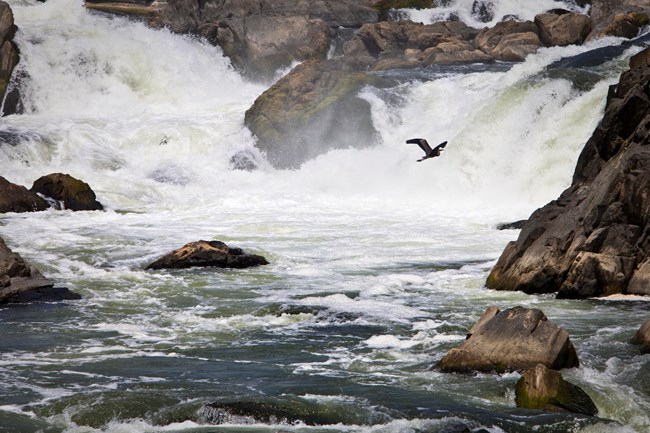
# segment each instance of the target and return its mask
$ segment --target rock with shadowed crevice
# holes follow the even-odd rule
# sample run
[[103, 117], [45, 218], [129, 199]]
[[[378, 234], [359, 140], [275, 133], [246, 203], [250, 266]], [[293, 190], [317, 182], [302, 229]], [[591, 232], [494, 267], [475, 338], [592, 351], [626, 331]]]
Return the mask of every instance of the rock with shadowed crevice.
[[32, 186], [31, 191], [52, 199], [54, 203], [60, 203], [62, 208], [75, 211], [94, 210], [103, 210], [102, 204], [96, 200], [96, 196], [94, 192], [88, 184], [67, 174], [58, 173], [54, 173], [42, 177], [36, 180]]
[[565, 380], [559, 372], [549, 369], [542, 364], [537, 365], [526, 371], [515, 385], [516, 403], [518, 407], [530, 409], [539, 409], [554, 412], [571, 412], [594, 416], [598, 414], [598, 410], [591, 398], [583, 389]]
[[201, 241], [188, 243], [179, 249], [169, 253], [147, 266], [146, 269], [180, 269], [192, 267], [244, 268], [268, 264], [268, 261], [262, 256], [244, 253], [240, 248], [232, 248], [220, 241]]
[[569, 368], [578, 366], [578, 356], [566, 330], [549, 321], [541, 310], [517, 307], [501, 311], [495, 307], [489, 307], [479, 321], [471, 330], [467, 339], [461, 346], [451, 349], [437, 365], [443, 370], [451, 372], [492, 371], [501, 372], [526, 369], [541, 364], [553, 369]]

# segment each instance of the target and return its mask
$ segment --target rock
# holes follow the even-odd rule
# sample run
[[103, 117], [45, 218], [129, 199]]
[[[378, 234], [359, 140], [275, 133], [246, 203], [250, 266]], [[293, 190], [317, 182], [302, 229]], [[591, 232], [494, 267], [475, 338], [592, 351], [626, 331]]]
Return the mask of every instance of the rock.
[[64, 288], [54, 288], [54, 283], [50, 280], [45, 278], [37, 269], [32, 266], [19, 255], [7, 247], [3, 239], [0, 237], [0, 304], [20, 303], [41, 301], [46, 302], [64, 300], [81, 299], [79, 295]]
[[273, 77], [278, 69], [289, 66], [293, 61], [302, 61], [310, 59], [325, 59], [331, 43], [331, 33], [330, 28], [322, 19], [311, 19], [300, 16], [281, 17], [277, 16], [254, 15], [246, 17], [228, 19], [220, 21], [218, 25], [204, 25], [199, 28], [199, 33], [215, 44], [221, 46], [225, 55], [229, 57], [233, 63], [249, 75], [265, 78]]
[[540, 310], [517, 307], [502, 311], [490, 306], [472, 329], [468, 338], [461, 346], [451, 349], [437, 365], [444, 371], [468, 372], [473, 371], [492, 371], [501, 372], [528, 369], [539, 363], [554, 369], [569, 368], [578, 366], [578, 358], [574, 347], [569, 338], [567, 331], [550, 322]]
[[358, 65], [348, 62], [343, 57], [326, 61], [314, 60], [305, 62], [295, 68], [257, 98], [253, 105], [245, 114], [245, 124], [257, 138], [256, 146], [266, 155], [268, 161], [277, 168], [296, 168], [306, 161], [331, 149], [353, 147], [364, 147], [372, 144], [375, 131], [371, 121], [369, 103], [357, 97], [358, 92], [365, 84], [376, 83], [380, 80], [361, 71]]
[[650, 4], [644, 0], [620, 0], [615, 2], [610, 0], [593, 0], [590, 11], [590, 15], [592, 22], [592, 30], [587, 37], [587, 41], [607, 36], [615, 36], [631, 38], [637, 36], [640, 28], [647, 24], [650, 13]]
[[485, 29], [477, 35], [474, 42], [476, 47], [494, 59], [508, 61], [523, 61], [527, 55], [536, 52], [538, 48], [542, 45], [538, 35], [538, 28], [532, 21], [505, 21], [496, 24], [494, 27]]
[[494, 19], [494, 5], [492, 2], [481, 0], [475, 0], [472, 5], [471, 14], [474, 17], [479, 21], [484, 23], [488, 23]]
[[583, 389], [569, 382], [565, 381], [559, 372], [549, 369], [541, 364], [539, 364], [525, 372], [515, 385], [515, 400], [518, 407], [530, 409], [539, 409], [554, 412], [570, 412], [593, 416], [597, 415], [598, 410], [593, 401]]
[[640, 328], [635, 334], [631, 341], [631, 344], [640, 345], [641, 347], [641, 353], [645, 354], [650, 353], [650, 318], [647, 318]]
[[603, 118], [579, 156], [572, 184], [560, 197], [533, 213], [523, 228], [516, 242], [509, 243], [487, 279], [487, 287], [498, 290], [519, 290], [529, 293], [545, 293], [558, 292], [558, 298], [581, 298], [616, 294], [650, 294], [650, 200], [650, 138], [650, 98], [647, 91], [650, 80], [650, 48], [634, 56], [630, 63], [635, 66], [622, 74], [618, 85], [610, 91]]
[[240, 248], [232, 248], [220, 241], [201, 241], [188, 243], [179, 249], [171, 252], [147, 266], [146, 269], [180, 269], [194, 267], [244, 268], [268, 264], [267, 260], [263, 257], [258, 255], [245, 254]]
[[508, 223], [503, 223], [497, 224], [496, 229], [499, 230], [517, 230], [522, 229], [527, 220], [519, 220], [514, 222]]
[[69, 209], [74, 211], [93, 210], [103, 210], [102, 204], [97, 201], [95, 194], [88, 184], [67, 174], [58, 173], [54, 173], [42, 177], [36, 180], [30, 190], [31, 192], [40, 194], [53, 200], [55, 204], [60, 204], [62, 209]]
[[539, 36], [543, 44], [547, 46], [557, 46], [578, 45], [582, 44], [591, 30], [591, 20], [588, 16], [576, 13], [564, 13], [560, 14], [546, 13], [537, 15], [534, 21], [539, 29]]
[[13, 13], [8, 3], [0, 0], [0, 101], [4, 101], [4, 97], [10, 82], [13, 71], [19, 60], [18, 50], [16, 45], [13, 40], [17, 28], [14, 23]]
[[0, 213], [15, 212], [26, 212], [41, 211], [47, 209], [49, 206], [46, 200], [40, 197], [35, 193], [28, 190], [24, 187], [12, 183], [0, 176]]
[[230, 168], [235, 170], [252, 171], [258, 169], [258, 164], [256, 161], [255, 155], [249, 151], [240, 151], [231, 156], [229, 163]]

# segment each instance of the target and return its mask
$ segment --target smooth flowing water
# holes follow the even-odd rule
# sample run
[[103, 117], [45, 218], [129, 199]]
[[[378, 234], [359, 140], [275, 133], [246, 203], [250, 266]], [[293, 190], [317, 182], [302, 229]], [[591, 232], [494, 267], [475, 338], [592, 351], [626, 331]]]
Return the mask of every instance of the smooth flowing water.
[[[608, 86], [616, 82], [633, 50], [595, 70], [549, 73], [546, 67], [557, 59], [616, 41], [599, 41], [588, 46], [544, 49], [517, 66], [421, 71], [391, 90], [367, 88], [359, 95], [370, 102], [380, 142], [373, 148], [331, 151], [291, 171], [276, 170], [265, 163], [243, 123], [244, 113], [266, 86], [244, 80], [214, 46], [122, 19], [88, 13], [77, 0], [49, 0], [45, 3], [13, 0], [25, 84], [26, 113], [2, 118], [0, 131], [20, 139], [0, 145], [0, 175], [27, 187], [44, 173], [66, 172], [91, 184], [106, 212], [51, 211], [0, 215], [0, 236], [49, 277], [83, 295], [81, 301], [0, 308], [0, 432], [448, 432], [484, 428], [491, 432], [647, 432], [650, 428], [650, 360], [627, 342], [647, 315], [648, 303], [640, 298], [557, 301], [551, 297], [489, 291], [483, 287], [488, 271], [516, 231], [496, 231], [496, 223], [524, 218], [568, 187], [578, 154], [601, 117]], [[600, 419], [515, 409], [513, 387], [520, 374], [453, 375], [431, 369], [490, 305], [536, 307], [570, 332], [582, 365], [563, 374], [591, 394], [600, 411]], [[245, 270], [144, 271], [144, 267], [164, 253], [198, 239], [218, 239], [268, 257], [271, 265]], [[214, 403], [260, 403], [314, 416], [320, 426], [274, 420], [259, 424], [246, 417], [224, 416], [207, 405]], [[449, 143], [443, 157], [417, 164], [421, 150], [403, 141], [416, 136]], [[262, 163], [258, 171], [230, 170], [229, 157], [241, 150], [254, 152]], [[520, 14], [523, 2], [500, 2]], [[526, 8], [529, 15], [547, 7], [541, 3]]]

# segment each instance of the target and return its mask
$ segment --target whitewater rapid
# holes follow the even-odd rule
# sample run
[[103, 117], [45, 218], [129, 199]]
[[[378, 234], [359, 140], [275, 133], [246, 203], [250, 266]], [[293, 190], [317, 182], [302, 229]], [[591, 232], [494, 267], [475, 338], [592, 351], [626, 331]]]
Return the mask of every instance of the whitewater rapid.
[[[427, 80], [407, 76], [395, 89], [364, 88], [359, 95], [370, 103], [379, 141], [373, 148], [332, 150], [293, 170], [277, 170], [267, 164], [243, 122], [245, 112], [268, 85], [242, 79], [216, 46], [121, 18], [87, 12], [77, 0], [12, 1], [21, 52], [20, 70], [29, 76], [24, 89], [26, 113], [2, 118], [0, 130], [21, 138], [16, 145], [0, 145], [0, 175], [25, 186], [51, 171], [68, 173], [91, 184], [106, 212], [47, 211], [31, 214], [7, 214], [0, 217], [0, 235], [47, 276], [83, 295], [77, 303], [0, 309], [3, 334], [0, 338], [0, 424], [8, 431], [86, 432], [321, 431], [388, 432], [449, 431], [457, 421], [493, 432], [644, 432], [650, 426], [645, 359], [624, 343], [647, 307], [644, 301], [556, 301], [550, 297], [488, 291], [483, 287], [488, 270], [517, 231], [497, 231], [494, 224], [527, 217], [532, 210], [557, 197], [570, 183], [577, 156], [601, 117], [608, 86], [616, 82], [634, 48], [600, 70], [597, 82], [586, 89], [547, 73], [547, 66], [561, 58], [617, 41], [601, 40], [584, 47], [546, 48], [517, 65], [500, 64], [495, 68], [427, 71]], [[515, 411], [512, 388], [519, 375], [462, 377], [429, 370], [436, 360], [464, 338], [466, 331], [489, 305], [535, 307], [569, 330], [583, 365], [567, 375], [594, 395], [602, 416], [620, 423], [596, 422], [568, 415], [546, 416]], [[341, 412], [341, 422], [331, 426], [210, 425], [203, 406], [219, 399], [277, 399], [296, 398]], [[143, 268], [163, 253], [197, 239], [218, 239], [268, 257], [271, 265], [244, 271], [150, 272]], [[422, 150], [404, 141], [415, 136], [449, 143], [442, 157], [416, 164]], [[551, 4], [514, 1], [499, 2], [498, 16], [514, 12], [528, 18]], [[251, 172], [230, 169], [230, 158], [239, 151], [251, 152], [260, 168]], [[453, 7], [466, 10], [464, 0]]]

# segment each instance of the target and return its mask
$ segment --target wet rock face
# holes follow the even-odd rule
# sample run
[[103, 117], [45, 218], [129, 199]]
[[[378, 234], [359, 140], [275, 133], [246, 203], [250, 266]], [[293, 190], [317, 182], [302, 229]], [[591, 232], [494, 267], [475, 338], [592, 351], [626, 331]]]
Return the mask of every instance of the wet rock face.
[[583, 389], [569, 382], [565, 381], [559, 372], [550, 369], [539, 363], [534, 367], [526, 371], [515, 385], [516, 403], [518, 407], [530, 409], [538, 409], [555, 412], [571, 412], [594, 416], [598, 414], [598, 410], [593, 401]]
[[102, 204], [97, 201], [95, 193], [88, 184], [67, 174], [58, 173], [54, 173], [41, 177], [35, 181], [30, 191], [34, 193], [38, 193], [53, 200], [53, 203], [60, 203], [63, 209], [69, 209], [74, 211], [93, 210], [103, 210]]
[[13, 39], [16, 32], [16, 27], [14, 23], [13, 13], [9, 5], [5, 1], [0, 1], [0, 102], [4, 99], [5, 93], [9, 84], [13, 71], [19, 60], [18, 51]]
[[579, 363], [575, 349], [566, 330], [549, 321], [540, 310], [518, 307], [501, 311], [495, 307], [489, 307], [471, 331], [467, 339], [461, 346], [451, 349], [437, 365], [444, 371], [468, 372], [472, 371], [501, 372], [527, 369], [539, 364], [554, 369], [577, 367]]
[[42, 198], [35, 193], [28, 190], [24, 187], [12, 183], [0, 176], [0, 213], [15, 212], [26, 212], [41, 211], [47, 209], [49, 206], [46, 200]]
[[648, 318], [642, 325], [640, 328], [635, 334], [631, 341], [632, 344], [638, 345], [642, 346], [640, 347], [641, 353], [645, 354], [650, 353], [650, 318]]
[[147, 266], [146, 269], [180, 269], [192, 267], [244, 268], [268, 264], [268, 261], [263, 257], [258, 255], [246, 254], [239, 248], [232, 248], [220, 241], [200, 241], [189, 243], [180, 248], [169, 253]]
[[582, 44], [591, 30], [591, 19], [585, 15], [574, 13], [564, 13], [560, 14], [548, 13], [535, 16], [535, 23], [539, 29], [540, 40], [547, 46], [557, 46], [578, 45]]
[[46, 302], [76, 299], [80, 299], [79, 295], [70, 291], [65, 288], [54, 288], [54, 282], [44, 277], [37, 269], [32, 266], [19, 255], [7, 247], [3, 239], [0, 237], [0, 304], [7, 304], [31, 302], [46, 301]]
[[580, 298], [611, 295], [617, 293], [650, 295], [650, 145], [650, 50], [646, 49], [630, 60], [631, 69], [623, 73], [618, 84], [610, 93], [603, 118], [584, 148], [578, 160], [572, 184], [559, 198], [533, 213], [515, 242], [508, 244], [488, 278], [487, 287], [499, 290], [519, 290], [529, 293], [546, 293], [557, 292], [559, 298]]

